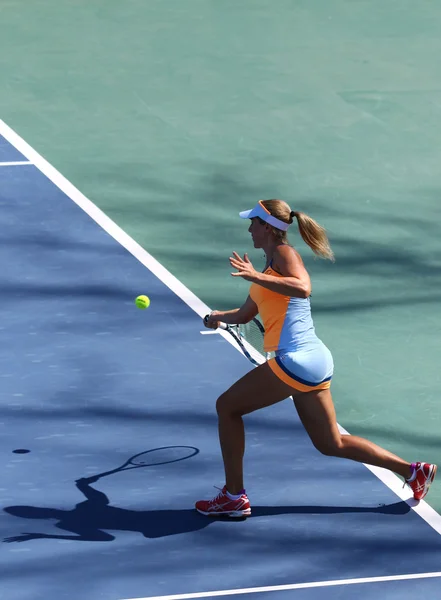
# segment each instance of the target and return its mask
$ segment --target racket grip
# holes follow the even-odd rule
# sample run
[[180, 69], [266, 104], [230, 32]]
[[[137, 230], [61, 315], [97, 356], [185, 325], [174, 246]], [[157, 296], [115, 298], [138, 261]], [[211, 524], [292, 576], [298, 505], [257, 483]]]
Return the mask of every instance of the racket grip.
[[[228, 328], [228, 327], [225, 323], [221, 322], [220, 322], [219, 323], [218, 329], [219, 328], [223, 330], [227, 330]], [[206, 315], [203, 320], [204, 320], [205, 323], [207, 323], [210, 316], [211, 315]]]

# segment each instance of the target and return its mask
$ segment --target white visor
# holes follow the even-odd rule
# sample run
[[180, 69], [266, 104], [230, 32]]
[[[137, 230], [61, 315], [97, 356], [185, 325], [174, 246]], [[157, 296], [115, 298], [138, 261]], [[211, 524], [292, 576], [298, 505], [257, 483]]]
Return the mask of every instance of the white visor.
[[282, 221], [271, 215], [261, 202], [260, 200], [253, 209], [245, 211], [240, 212], [239, 215], [241, 218], [248, 219], [258, 217], [264, 221], [278, 229], [283, 231], [287, 231], [289, 224]]

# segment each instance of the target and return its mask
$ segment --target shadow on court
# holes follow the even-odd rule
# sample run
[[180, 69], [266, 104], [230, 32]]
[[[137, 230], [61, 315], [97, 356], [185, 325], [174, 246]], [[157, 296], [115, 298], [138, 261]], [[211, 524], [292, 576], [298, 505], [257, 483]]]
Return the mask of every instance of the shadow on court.
[[[31, 520], [57, 520], [56, 527], [69, 534], [26, 533], [3, 539], [5, 543], [24, 542], [39, 539], [50, 539], [107, 542], [116, 539], [106, 530], [140, 532], [145, 538], [159, 538], [201, 530], [215, 521], [203, 516], [191, 509], [136, 511], [112, 507], [107, 496], [91, 486], [97, 477], [77, 479], [76, 484], [79, 491], [85, 496], [86, 500], [78, 504], [71, 511], [52, 508], [28, 506], [10, 506], [3, 510], [10, 515]], [[254, 506], [252, 518], [283, 515], [324, 515], [346, 513], [374, 513], [401, 516], [409, 513], [410, 507], [403, 501], [375, 507], [327, 506]]]
[[[149, 190], [153, 202], [156, 194], [162, 195], [167, 201], [154, 203], [155, 231], [164, 235], [140, 240], [150, 252], [173, 271], [185, 274], [184, 281], [210, 306], [233, 308], [243, 295], [241, 286], [229, 280], [228, 255], [234, 249], [240, 252], [249, 251], [256, 268], [260, 267], [259, 254], [250, 249], [247, 225], [237, 218], [239, 210], [249, 207], [260, 197], [282, 197], [298, 209], [311, 215], [326, 227], [337, 258], [335, 265], [314, 259], [301, 241], [296, 227], [291, 231], [290, 240], [299, 249], [315, 280], [339, 281], [338, 296], [333, 289], [323, 289], [314, 300], [314, 314], [359, 313], [378, 308], [423, 304], [428, 305], [439, 302], [441, 249], [437, 229], [439, 210], [436, 200], [436, 189], [396, 190], [392, 187], [363, 192], [359, 190], [342, 195], [334, 189], [319, 190], [319, 196], [306, 195], [294, 189], [288, 191], [269, 175], [264, 185], [252, 175], [256, 164], [265, 169], [262, 157], [255, 157], [254, 169], [249, 164], [236, 167], [206, 161], [197, 163], [182, 163], [181, 168], [200, 174], [190, 188], [179, 182], [167, 183], [146, 174], [149, 170], [139, 166], [137, 173], [143, 172], [136, 181], [121, 170], [117, 176], [122, 186], [134, 187], [134, 196]], [[135, 202], [115, 211], [115, 216], [129, 223], [147, 222], [151, 217], [151, 203]], [[170, 204], [175, 197], [187, 208], [184, 214], [180, 209], [178, 220], [170, 221]], [[176, 245], [164, 244], [162, 239], [175, 239], [179, 244], [177, 253]], [[191, 271], [198, 272], [198, 278], [192, 279]], [[418, 210], [414, 210], [416, 194], [418, 198]], [[267, 165], [276, 159], [268, 155]]]

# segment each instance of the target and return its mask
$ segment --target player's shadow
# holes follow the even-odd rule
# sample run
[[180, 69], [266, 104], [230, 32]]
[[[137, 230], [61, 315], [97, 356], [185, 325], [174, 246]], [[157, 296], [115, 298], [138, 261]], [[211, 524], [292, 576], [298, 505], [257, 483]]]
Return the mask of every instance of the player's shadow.
[[[4, 539], [6, 543], [23, 542], [38, 539], [53, 539], [106, 542], [114, 540], [115, 536], [107, 531], [129, 531], [138, 532], [147, 538], [158, 538], [201, 530], [214, 521], [197, 513], [194, 509], [137, 511], [113, 507], [109, 504], [109, 500], [104, 493], [90, 486], [97, 478], [80, 478], [75, 484], [87, 499], [70, 510], [28, 506], [11, 506], [4, 509], [6, 513], [20, 518], [49, 520], [53, 519], [57, 521], [55, 526], [68, 534], [25, 533]], [[254, 506], [252, 518], [267, 516], [285, 515], [353, 513], [374, 513], [394, 515], [405, 515], [411, 508], [404, 502], [398, 502], [393, 504], [376, 507], [291, 506]]]

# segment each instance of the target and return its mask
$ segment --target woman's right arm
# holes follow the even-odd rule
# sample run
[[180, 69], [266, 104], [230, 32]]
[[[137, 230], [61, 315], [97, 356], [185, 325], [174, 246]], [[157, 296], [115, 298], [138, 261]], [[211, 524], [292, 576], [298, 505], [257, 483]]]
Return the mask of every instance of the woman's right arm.
[[239, 308], [228, 311], [213, 311], [205, 324], [207, 328], [215, 329], [219, 326], [219, 322], [223, 322], [227, 324], [245, 324], [252, 320], [258, 313], [258, 307], [249, 295], [244, 304]]

